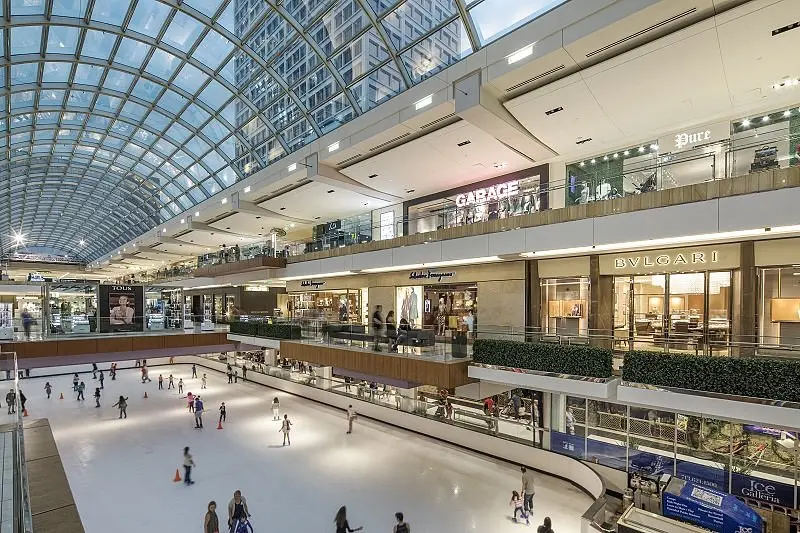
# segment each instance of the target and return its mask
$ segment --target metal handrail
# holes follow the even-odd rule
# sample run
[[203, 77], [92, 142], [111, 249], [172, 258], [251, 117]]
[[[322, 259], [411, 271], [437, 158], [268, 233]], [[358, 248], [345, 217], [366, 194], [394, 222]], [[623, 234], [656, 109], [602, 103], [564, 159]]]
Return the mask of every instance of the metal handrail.
[[12, 357], [14, 374], [14, 384], [16, 411], [15, 428], [13, 432], [13, 451], [14, 463], [13, 478], [14, 482], [13, 493], [13, 521], [15, 533], [33, 533], [32, 517], [25, 449], [24, 429], [23, 422], [24, 410], [22, 406], [19, 382], [19, 370], [16, 351], [9, 355]]

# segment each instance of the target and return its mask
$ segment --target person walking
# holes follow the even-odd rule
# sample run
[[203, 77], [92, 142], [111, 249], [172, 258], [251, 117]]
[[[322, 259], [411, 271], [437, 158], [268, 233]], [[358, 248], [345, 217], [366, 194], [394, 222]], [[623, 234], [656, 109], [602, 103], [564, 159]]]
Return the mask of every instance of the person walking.
[[97, 376], [98, 368], [96, 363], [92, 363], [92, 367], [93, 379], [97, 379]]
[[290, 421], [287, 414], [285, 414], [282, 423], [281, 429], [279, 429], [279, 432], [283, 432], [283, 446], [290, 445], [290, 439], [289, 435], [291, 428], [292, 423]]
[[279, 400], [276, 396], [272, 402], [273, 421], [280, 420], [280, 416], [279, 413], [280, 405]]
[[204, 373], [201, 379], [201, 389], [206, 389], [207, 387], [207, 375]]
[[376, 305], [375, 310], [372, 316], [372, 323], [374, 342], [373, 347], [374, 351], [380, 351], [380, 347], [379, 345], [384, 324], [384, 321], [382, 313], [382, 305]]
[[191, 472], [195, 464], [192, 456], [190, 453], [190, 448], [186, 446], [183, 452], [184, 479], [184, 484], [189, 485], [195, 484], [191, 477]]
[[117, 403], [113, 404], [112, 407], [118, 407], [119, 411], [119, 419], [127, 418], [127, 402], [128, 398], [127, 398], [122, 395], [120, 395]]
[[101, 369], [99, 372], [99, 376], [100, 388], [103, 389], [104, 389], [104, 373]]
[[175, 388], [174, 385], [174, 378], [172, 374], [170, 374], [168, 378], [168, 390], [171, 389]]
[[204, 407], [202, 399], [198, 396], [196, 396], [194, 404], [195, 422], [196, 424], [195, 429], [203, 429], [203, 423], [202, 416]]
[[534, 479], [534, 474], [532, 470], [528, 470], [523, 466], [521, 467], [522, 479], [522, 494], [524, 501], [524, 510], [526, 514], [532, 514], [533, 510], [533, 499], [535, 494]]
[[77, 400], [80, 401], [85, 400], [84, 392], [85, 388], [85, 384], [82, 380], [78, 386], [78, 391]]
[[44, 389], [47, 395], [47, 398], [50, 399], [52, 391], [52, 387], [50, 383], [48, 382], [45, 383]]
[[219, 424], [222, 424], [222, 422], [226, 422], [226, 409], [225, 402], [221, 402], [221, 404], [219, 408]]
[[395, 515], [396, 523], [393, 528], [393, 533], [411, 533], [410, 525], [404, 521], [404, 516], [402, 512], [396, 512]]
[[234, 383], [237, 384], [238, 384], [238, 378], [239, 376], [238, 369], [234, 369]]
[[204, 519], [204, 528], [203, 533], [219, 533], [219, 519], [216, 513], [216, 507], [217, 505], [215, 501], [210, 501], [207, 507], [207, 512]]
[[357, 414], [355, 410], [352, 405], [349, 405], [347, 409], [348, 430], [345, 434], [351, 434], [353, 427], [353, 422], [357, 419]]
[[247, 369], [246, 364], [243, 364], [242, 371], [242, 377], [243, 381], [246, 381], [247, 375]]
[[72, 380], [73, 384], [73, 391], [76, 392], [78, 391], [79, 378], [77, 373], [75, 373]]
[[552, 527], [552, 523], [550, 517], [545, 517], [543, 521], [543, 524], [538, 527], [537, 529], [537, 533], [554, 533]]
[[228, 505], [228, 522], [229, 528], [233, 528], [237, 522], [248, 519], [251, 515], [248, 508], [246, 500], [242, 495], [240, 490], [236, 490]]
[[364, 528], [363, 527], [351, 528], [347, 519], [346, 512], [346, 507], [342, 506], [336, 514], [334, 522], [336, 527], [336, 533], [350, 533], [360, 531]]
[[19, 391], [19, 397], [20, 405], [22, 409], [23, 413], [27, 412], [26, 411], [26, 405], [27, 399], [25, 395], [21, 389]]
[[12, 387], [6, 395], [7, 410], [7, 414], [13, 414], [16, 412], [15, 407], [16, 394]]
[[101, 395], [100, 388], [96, 387], [94, 394], [94, 396], [96, 403], [96, 408], [100, 408], [100, 401]]
[[194, 364], [192, 364], [192, 378], [197, 378], [197, 374], [196, 365]]
[[228, 383], [231, 384], [233, 383], [233, 372], [232, 368], [230, 364], [228, 364], [227, 367], [227, 371]]
[[181, 394], [183, 393], [183, 382], [182, 378], [179, 378], [178, 385], [178, 393]]
[[161, 374], [159, 374], [158, 379], [158, 390], [163, 390], [163, 375]]

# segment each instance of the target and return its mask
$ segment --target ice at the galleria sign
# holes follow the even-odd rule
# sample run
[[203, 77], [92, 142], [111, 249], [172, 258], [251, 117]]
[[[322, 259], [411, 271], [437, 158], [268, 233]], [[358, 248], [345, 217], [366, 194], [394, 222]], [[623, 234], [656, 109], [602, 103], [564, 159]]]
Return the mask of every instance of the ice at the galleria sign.
[[515, 180], [504, 183], [484, 188], [480, 188], [470, 192], [457, 195], [456, 200], [456, 206], [463, 207], [512, 197], [519, 195], [519, 181]]

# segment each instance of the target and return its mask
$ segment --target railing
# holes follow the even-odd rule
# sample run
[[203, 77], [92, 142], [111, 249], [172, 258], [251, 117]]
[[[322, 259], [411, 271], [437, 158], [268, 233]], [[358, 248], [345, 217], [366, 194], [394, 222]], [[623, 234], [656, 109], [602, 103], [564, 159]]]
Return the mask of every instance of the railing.
[[[16, 413], [14, 414], [12, 435], [13, 459], [13, 469], [11, 482], [13, 487], [13, 533], [33, 533], [31, 508], [27, 469], [25, 454], [25, 444], [23, 422], [23, 418], [25, 411], [25, 404], [19, 382], [20, 378], [17, 362], [16, 353], [2, 353], [3, 365], [7, 372], [14, 371], [13, 390], [15, 397], [14, 402]], [[2, 515], [2, 521], [6, 523], [7, 517]], [[3, 514], [9, 509], [3, 506]], [[4, 486], [6, 477], [4, 473]], [[3, 468], [8, 468], [4, 463]], [[3, 487], [4, 492], [7, 487]]]

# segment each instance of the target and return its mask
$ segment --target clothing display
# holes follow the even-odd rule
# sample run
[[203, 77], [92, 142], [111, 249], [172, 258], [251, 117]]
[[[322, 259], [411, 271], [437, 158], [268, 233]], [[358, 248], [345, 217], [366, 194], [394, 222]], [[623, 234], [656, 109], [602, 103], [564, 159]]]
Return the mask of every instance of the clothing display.
[[397, 288], [397, 299], [396, 304], [400, 314], [400, 320], [404, 319], [409, 323], [412, 328], [420, 326], [420, 318], [422, 314], [420, 295], [423, 291], [423, 287], [415, 286], [413, 287], [401, 287]]

